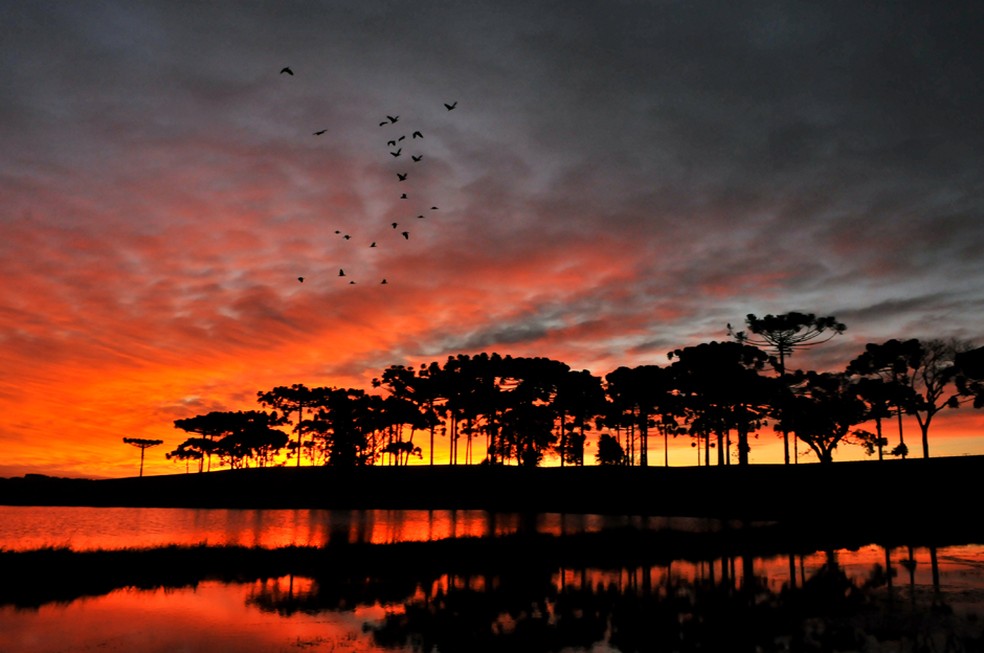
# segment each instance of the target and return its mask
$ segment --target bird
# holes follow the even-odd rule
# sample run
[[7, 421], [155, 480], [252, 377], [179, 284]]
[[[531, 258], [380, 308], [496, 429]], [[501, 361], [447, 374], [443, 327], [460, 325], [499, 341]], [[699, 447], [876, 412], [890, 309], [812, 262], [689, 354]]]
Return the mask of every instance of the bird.
[[356, 282], [354, 280], [350, 280], [349, 283], [351, 285], [355, 285]]
[[405, 135], [401, 135], [397, 140], [399, 142], [403, 140], [405, 140], [406, 136]]
[[339, 230], [335, 230], [334, 234], [335, 232], [336, 236], [337, 234], [341, 234], [341, 231]]
[[414, 131], [412, 134], [412, 138], [416, 139], [417, 138], [423, 138], [423, 136], [421, 132], [419, 131]]
[[342, 237], [346, 240], [348, 240], [352, 237], [348, 234], [346, 234]]
[[381, 284], [386, 284], [388, 283], [386, 279], [387, 278], [383, 278], [381, 282]]
[[456, 108], [457, 102], [458, 101], [454, 101], [452, 104], [444, 103], [444, 105], [448, 111], [450, 111]]
[[422, 214], [417, 216], [418, 219], [423, 219], [426, 217]]
[[288, 66], [285, 67], [280, 70], [280, 74], [284, 74], [285, 73], [290, 75], [294, 75], [292, 69]]
[[437, 206], [433, 206], [432, 205], [431, 210], [438, 210], [438, 207]]
[[390, 152], [392, 156], [397, 157], [399, 157], [402, 151], [402, 147], [394, 152]]
[[313, 133], [313, 135], [322, 135], [326, 133], [327, 129], [323, 129]]
[[297, 280], [302, 283], [304, 282], [304, 277], [302, 276], [300, 277], [298, 277]]
[[338, 276], [340, 277], [344, 277], [345, 275], [344, 271], [343, 269], [339, 269], [339, 273]]
[[404, 238], [407, 240], [409, 239], [409, 233], [408, 231], [404, 231], [402, 232], [401, 232]]
[[396, 140], [389, 140], [387, 143], [387, 145], [391, 147], [395, 147], [396, 145]]
[[403, 181], [407, 179], [407, 173], [397, 173], [399, 181]]
[[392, 228], [395, 229], [397, 228], [398, 224], [397, 222], [392, 222], [394, 223], [391, 223]]
[[370, 246], [371, 248], [375, 248], [377, 246], [376, 241], [373, 241]]
[[415, 162], [419, 162], [423, 157], [423, 155], [411, 155], [412, 160]]
[[387, 121], [384, 121], [379, 124], [381, 125], [392, 124], [397, 122], [399, 118], [399, 116], [392, 116], [386, 115]]
[[408, 199], [408, 197], [406, 193], [402, 193], [400, 199]]

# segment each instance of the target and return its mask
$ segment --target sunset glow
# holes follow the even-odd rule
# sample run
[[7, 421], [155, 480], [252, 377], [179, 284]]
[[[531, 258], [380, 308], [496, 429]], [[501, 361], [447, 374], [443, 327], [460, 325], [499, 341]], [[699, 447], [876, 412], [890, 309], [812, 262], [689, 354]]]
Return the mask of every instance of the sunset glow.
[[[287, 384], [365, 388], [390, 364], [417, 366], [461, 353], [548, 357], [602, 377], [620, 366], [666, 365], [669, 350], [727, 338], [727, 323], [741, 324], [746, 315], [803, 311], [835, 316], [848, 326], [845, 334], [789, 360], [791, 368], [841, 371], [867, 344], [895, 338], [954, 338], [984, 345], [984, 229], [981, 11], [964, 2], [929, 8], [786, 5], [723, 4], [710, 11], [664, 3], [580, 3], [562, 8], [486, 3], [195, 5], [113, 2], [94, 4], [7, 3], [0, 11], [0, 278], [0, 475], [136, 476], [140, 454], [120, 441], [125, 437], [163, 439], [165, 445], [146, 451], [144, 474], [184, 473], [186, 465], [163, 457], [187, 437], [172, 422], [212, 411], [257, 410], [256, 393]], [[932, 455], [984, 454], [984, 412], [965, 407], [939, 414], [930, 431]], [[783, 462], [782, 442], [769, 425], [751, 443], [751, 463]], [[689, 437], [669, 442], [669, 465], [697, 464]], [[842, 445], [834, 460], [864, 459], [861, 447]], [[906, 441], [918, 456], [918, 425], [906, 418]], [[664, 464], [663, 441], [650, 442], [650, 465]], [[448, 463], [447, 438], [437, 437], [435, 459]], [[426, 433], [414, 439], [430, 457]], [[584, 457], [594, 464], [594, 435]], [[816, 461], [801, 447], [799, 462]]]

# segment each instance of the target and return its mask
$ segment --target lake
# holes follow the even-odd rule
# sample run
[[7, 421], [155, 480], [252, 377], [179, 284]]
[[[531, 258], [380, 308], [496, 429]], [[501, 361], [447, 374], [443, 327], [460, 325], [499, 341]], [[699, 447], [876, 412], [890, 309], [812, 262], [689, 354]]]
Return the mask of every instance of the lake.
[[0, 507], [0, 652], [111, 651], [468, 651], [562, 651], [567, 652], [816, 650], [821, 651], [984, 651], [984, 544], [973, 542], [872, 543], [814, 550], [798, 546], [793, 550], [743, 549], [746, 529], [768, 532], [769, 524], [746, 526], [706, 519], [435, 511], [227, 510]]

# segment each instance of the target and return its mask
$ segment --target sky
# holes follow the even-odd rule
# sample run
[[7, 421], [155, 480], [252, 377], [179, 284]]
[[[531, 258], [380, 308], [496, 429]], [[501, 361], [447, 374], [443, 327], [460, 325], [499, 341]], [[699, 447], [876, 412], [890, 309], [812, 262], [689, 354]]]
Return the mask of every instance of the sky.
[[[669, 350], [728, 338], [726, 324], [741, 326], [746, 315], [800, 311], [834, 316], [848, 326], [844, 334], [789, 361], [792, 368], [841, 369], [869, 343], [896, 338], [956, 338], [984, 345], [984, 5], [978, 2], [517, 2], [60, 2], [1, 0], [0, 22], [0, 475], [133, 476], [139, 455], [122, 437], [162, 438], [166, 445], [147, 451], [146, 474], [184, 472], [162, 456], [187, 437], [172, 421], [214, 410], [257, 410], [256, 391], [292, 384], [364, 388], [389, 365], [426, 363], [464, 352], [546, 356], [602, 376], [622, 365], [666, 364]], [[984, 453], [984, 411], [944, 412], [931, 434], [934, 454]], [[768, 432], [752, 443], [752, 462], [781, 462], [780, 442]], [[674, 448], [672, 464], [692, 464], [685, 441]], [[835, 460], [864, 456], [854, 447], [837, 451]]]

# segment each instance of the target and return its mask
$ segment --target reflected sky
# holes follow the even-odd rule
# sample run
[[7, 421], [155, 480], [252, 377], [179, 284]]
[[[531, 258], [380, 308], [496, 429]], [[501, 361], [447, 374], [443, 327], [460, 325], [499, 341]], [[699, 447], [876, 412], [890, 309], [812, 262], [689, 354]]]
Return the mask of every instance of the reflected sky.
[[429, 541], [454, 537], [500, 536], [523, 531], [558, 535], [597, 531], [622, 526], [702, 532], [720, 529], [721, 520], [702, 518], [613, 516], [547, 513], [523, 516], [516, 513], [494, 514], [479, 510], [331, 510], [297, 509], [292, 510], [45, 507], [0, 506], [0, 549], [25, 550], [49, 546], [78, 550], [139, 548], [170, 545], [226, 545], [272, 548], [288, 546], [320, 546], [339, 542], [385, 544], [408, 541]]
[[620, 569], [557, 569], [547, 560], [492, 574], [412, 573], [395, 583], [382, 578], [331, 575], [319, 577], [286, 576], [231, 583], [203, 580], [190, 586], [148, 589], [123, 588], [101, 595], [24, 609], [0, 605], [0, 650], [32, 653], [88, 651], [170, 651], [424, 651], [504, 650], [490, 646], [510, 646], [518, 650], [583, 652], [658, 650], [665, 637], [679, 637], [680, 650], [690, 650], [722, 636], [711, 631], [726, 619], [744, 619], [762, 631], [735, 643], [737, 651], [757, 636], [771, 642], [761, 650], [782, 650], [791, 643], [822, 642], [821, 650], [853, 650], [830, 645], [829, 633], [847, 624], [855, 643], [912, 645], [913, 633], [930, 638], [947, 633], [980, 638], [984, 627], [984, 547], [975, 545], [939, 548], [868, 547], [748, 560], [732, 558]]

